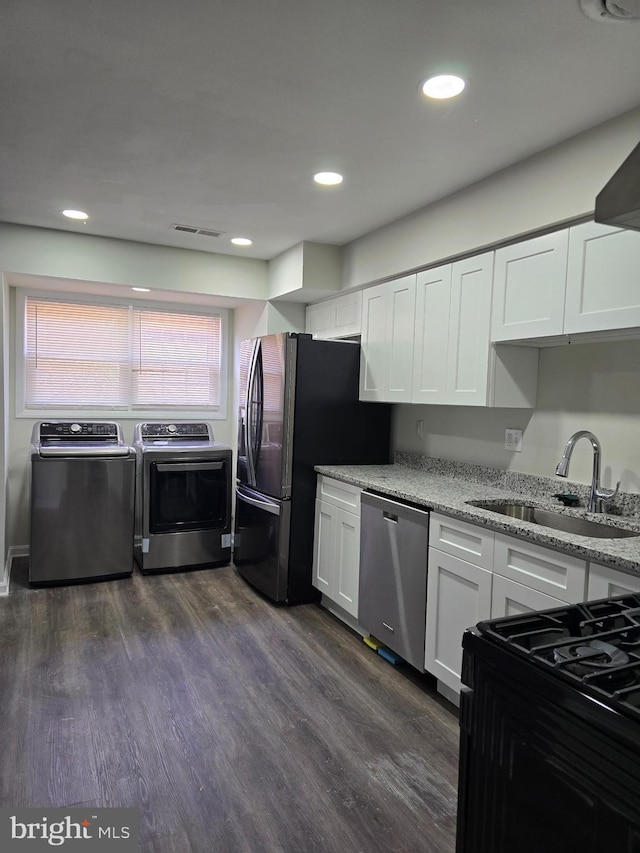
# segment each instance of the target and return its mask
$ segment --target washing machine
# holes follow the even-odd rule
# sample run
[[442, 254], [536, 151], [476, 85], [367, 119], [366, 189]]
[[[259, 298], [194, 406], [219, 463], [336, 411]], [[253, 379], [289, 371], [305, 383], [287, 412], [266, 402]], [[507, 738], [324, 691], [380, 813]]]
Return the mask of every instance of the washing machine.
[[101, 421], [45, 421], [34, 424], [30, 456], [31, 468], [31, 518], [29, 578], [31, 584], [57, 583], [131, 576], [133, 569], [135, 451], [124, 442], [122, 428], [118, 423]]

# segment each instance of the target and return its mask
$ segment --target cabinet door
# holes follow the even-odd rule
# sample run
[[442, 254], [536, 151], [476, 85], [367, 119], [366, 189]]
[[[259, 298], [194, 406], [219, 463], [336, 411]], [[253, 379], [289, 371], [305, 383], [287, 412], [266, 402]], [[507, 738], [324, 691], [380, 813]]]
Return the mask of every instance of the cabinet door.
[[561, 600], [504, 577], [494, 574], [492, 585], [491, 619], [498, 618], [505, 616], [515, 616], [530, 612], [560, 607], [566, 607], [566, 603]]
[[564, 334], [617, 329], [640, 326], [640, 233], [590, 222], [570, 228]]
[[452, 264], [452, 288], [450, 310], [448, 359], [447, 402], [454, 405], [487, 405], [488, 389], [493, 252], [483, 254]]
[[364, 290], [362, 298], [362, 325], [361, 348], [360, 377], [360, 399], [366, 401], [383, 401], [388, 382], [388, 366], [386, 342], [387, 308], [387, 292], [385, 283]]
[[315, 337], [320, 338], [326, 337], [331, 321], [331, 310], [327, 303], [307, 306], [305, 314], [305, 331]]
[[410, 275], [386, 284], [388, 305], [386, 336], [386, 354], [388, 366], [388, 385], [384, 399], [389, 402], [410, 402], [412, 392], [413, 352], [414, 345], [413, 341], [415, 313], [415, 291], [416, 275]]
[[416, 282], [416, 300], [414, 334], [413, 376], [412, 403], [446, 403], [447, 362], [449, 327], [449, 312], [451, 289], [451, 265], [449, 264], [418, 274]]
[[335, 507], [325, 502], [316, 500], [316, 507], [314, 533], [313, 586], [330, 598], [334, 599], [335, 555], [336, 532], [338, 515], [340, 511]]
[[491, 616], [491, 603], [492, 573], [430, 547], [427, 586], [425, 669], [435, 676], [454, 692], [459, 693], [461, 688], [462, 640], [464, 630]]
[[336, 529], [335, 554], [335, 571], [333, 600], [355, 618], [358, 614], [359, 560], [360, 540], [360, 516], [338, 509]]
[[329, 304], [331, 312], [331, 323], [330, 327], [331, 337], [338, 338], [352, 336], [361, 334], [361, 329], [362, 291], [358, 291], [330, 300]]
[[593, 600], [640, 592], [640, 576], [627, 573], [601, 564], [589, 563], [589, 569], [587, 599]]
[[497, 342], [563, 334], [563, 326], [569, 230], [562, 230], [496, 250], [495, 260], [492, 313], [491, 340]]

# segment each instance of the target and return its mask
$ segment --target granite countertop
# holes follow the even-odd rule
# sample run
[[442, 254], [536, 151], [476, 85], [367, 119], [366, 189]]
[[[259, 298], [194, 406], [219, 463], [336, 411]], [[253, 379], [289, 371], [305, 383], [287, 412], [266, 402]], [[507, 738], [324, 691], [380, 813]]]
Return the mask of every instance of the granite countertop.
[[[527, 475], [408, 454], [398, 453], [394, 465], [363, 465], [315, 466], [315, 472], [367, 489], [372, 489], [392, 497], [412, 502], [445, 514], [507, 534], [515, 535], [539, 544], [588, 560], [611, 566], [640, 576], [640, 537], [613, 539], [580, 536], [512, 518], [470, 505], [468, 501], [481, 500], [503, 502], [526, 503], [636, 531], [640, 534], [640, 495], [622, 494], [608, 508], [609, 514], [588, 513], [584, 507], [588, 487], [564, 480]], [[553, 496], [559, 492], [577, 493], [581, 498], [581, 507], [566, 508]]]

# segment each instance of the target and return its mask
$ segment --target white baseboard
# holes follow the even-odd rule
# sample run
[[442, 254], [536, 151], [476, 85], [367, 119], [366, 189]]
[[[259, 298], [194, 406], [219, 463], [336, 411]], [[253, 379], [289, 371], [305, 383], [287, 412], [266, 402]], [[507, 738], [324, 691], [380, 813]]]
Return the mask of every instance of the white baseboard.
[[8, 551], [6, 561], [3, 569], [3, 573], [0, 577], [0, 596], [7, 596], [9, 593], [10, 579], [12, 563], [15, 558], [21, 557], [29, 555], [29, 546], [26, 545], [22, 546], [11, 546]]

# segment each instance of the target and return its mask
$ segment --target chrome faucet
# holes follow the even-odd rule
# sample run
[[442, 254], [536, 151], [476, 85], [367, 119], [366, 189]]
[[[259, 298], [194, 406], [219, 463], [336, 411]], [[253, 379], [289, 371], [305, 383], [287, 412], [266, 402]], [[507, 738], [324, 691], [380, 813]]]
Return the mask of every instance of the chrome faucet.
[[591, 443], [593, 450], [593, 471], [587, 509], [592, 512], [603, 512], [603, 501], [613, 499], [618, 493], [620, 485], [620, 480], [613, 491], [600, 489], [600, 469], [601, 449], [599, 441], [591, 431], [582, 430], [574, 433], [568, 440], [560, 461], [556, 468], [556, 476], [567, 477], [571, 458], [575, 444], [580, 438], [587, 438]]

